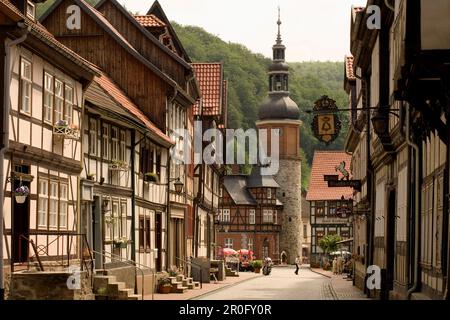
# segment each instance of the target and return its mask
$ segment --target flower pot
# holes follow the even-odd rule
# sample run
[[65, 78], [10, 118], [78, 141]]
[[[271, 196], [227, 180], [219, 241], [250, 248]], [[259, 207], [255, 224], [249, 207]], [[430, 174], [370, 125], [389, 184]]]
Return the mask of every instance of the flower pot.
[[160, 285], [158, 291], [159, 293], [163, 294], [167, 294], [171, 293], [172, 287], [170, 286]]
[[16, 195], [15, 198], [17, 203], [22, 204], [26, 202], [27, 196], [25, 195]]
[[254, 273], [258, 273], [257, 274], [261, 273], [261, 268], [256, 268], [255, 266], [254, 271]]

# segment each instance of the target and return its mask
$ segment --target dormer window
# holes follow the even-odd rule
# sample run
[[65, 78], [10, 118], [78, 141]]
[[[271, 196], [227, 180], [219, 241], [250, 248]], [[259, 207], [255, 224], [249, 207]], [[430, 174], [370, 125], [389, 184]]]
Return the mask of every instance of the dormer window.
[[32, 19], [35, 19], [36, 10], [35, 5], [33, 2], [29, 1], [27, 1], [27, 16]]

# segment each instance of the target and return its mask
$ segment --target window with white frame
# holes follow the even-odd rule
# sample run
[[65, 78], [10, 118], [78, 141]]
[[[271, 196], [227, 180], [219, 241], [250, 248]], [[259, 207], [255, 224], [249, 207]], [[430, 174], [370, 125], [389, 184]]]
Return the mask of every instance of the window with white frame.
[[267, 197], [268, 199], [272, 199], [272, 189], [268, 188], [270, 189], [267, 189]]
[[250, 209], [249, 212], [249, 224], [254, 225], [256, 222], [256, 214], [255, 209]]
[[65, 229], [67, 228], [68, 218], [68, 185], [66, 184], [60, 184], [59, 189], [60, 193], [59, 206], [59, 225], [60, 229]]
[[111, 127], [111, 160], [119, 160], [119, 132], [118, 128], [114, 127]]
[[55, 81], [55, 99], [54, 118], [54, 122], [56, 123], [61, 120], [63, 120], [64, 104], [64, 86], [63, 82], [57, 79]]
[[31, 112], [32, 94], [32, 63], [22, 57], [21, 59], [20, 82], [20, 109], [22, 112], [29, 113]]
[[64, 115], [64, 119], [70, 124], [74, 123], [73, 122], [73, 110], [74, 98], [73, 89], [70, 85], [65, 85], [65, 98]]
[[232, 249], [233, 247], [233, 239], [229, 238], [226, 238], [225, 241], [225, 245], [224, 243], [225, 248], [229, 248]]
[[218, 218], [219, 222], [222, 222], [223, 220], [223, 211], [224, 210], [220, 209], [218, 211]]
[[105, 239], [107, 240], [111, 240], [112, 235], [113, 231], [113, 227], [115, 222], [113, 217], [113, 213], [111, 209], [112, 204], [111, 203], [110, 198], [103, 198], [103, 200], [108, 200], [107, 203], [107, 205], [105, 209], [106, 213], [104, 217], [104, 221]]
[[223, 209], [223, 222], [231, 222], [231, 216], [230, 209]]
[[49, 198], [48, 185], [48, 181], [46, 180], [40, 180], [39, 183], [39, 188], [38, 209], [38, 227], [41, 228], [46, 228], [48, 223], [48, 204]]
[[108, 124], [103, 124], [102, 129], [102, 155], [104, 159], [109, 159], [109, 128]]
[[273, 223], [273, 210], [264, 209], [263, 212], [263, 223]]
[[278, 224], [278, 214], [277, 210], [274, 210], [273, 213], [273, 222], [274, 224]]
[[121, 236], [120, 232], [121, 222], [121, 217], [120, 212], [119, 201], [117, 200], [113, 200], [112, 205], [112, 214], [113, 226], [112, 230], [113, 234], [110, 237], [114, 239], [120, 238]]
[[[123, 237], [127, 237], [127, 203], [126, 201], [122, 201], [121, 204], [121, 232], [120, 230], [122, 238]], [[150, 231], [150, 227], [148, 230]]]
[[122, 130], [120, 132], [120, 150], [119, 155], [120, 153], [120, 159], [118, 160], [125, 161], [126, 161], [126, 131]]
[[248, 250], [251, 251], [255, 250], [254, 249], [253, 238], [248, 238], [247, 242], [248, 246]]
[[43, 112], [44, 110], [43, 118], [45, 122], [52, 124], [54, 101], [54, 78], [51, 74], [45, 73], [44, 78], [44, 105]]
[[50, 200], [49, 213], [49, 227], [52, 228], [57, 228], [58, 224], [58, 183], [54, 181], [50, 181], [50, 192], [49, 196]]
[[97, 120], [93, 118], [90, 118], [89, 123], [89, 154], [93, 155], [97, 155]]

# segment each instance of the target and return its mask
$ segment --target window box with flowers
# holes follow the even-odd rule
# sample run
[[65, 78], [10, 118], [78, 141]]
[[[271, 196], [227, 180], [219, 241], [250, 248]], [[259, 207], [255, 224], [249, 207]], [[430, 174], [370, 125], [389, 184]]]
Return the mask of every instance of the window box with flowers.
[[127, 248], [129, 242], [127, 238], [122, 237], [114, 240], [114, 247], [116, 248], [120, 248], [122, 249]]
[[54, 128], [53, 132], [55, 136], [60, 138], [78, 140], [80, 136], [79, 132], [79, 128], [78, 126], [74, 124], [70, 124], [65, 120], [58, 120], [54, 126]]
[[127, 162], [119, 160], [114, 160], [110, 163], [109, 168], [112, 171], [128, 171], [128, 166]]
[[22, 186], [15, 189], [14, 193], [15, 199], [17, 203], [21, 204], [25, 203], [26, 200], [30, 192], [28, 187], [26, 186]]

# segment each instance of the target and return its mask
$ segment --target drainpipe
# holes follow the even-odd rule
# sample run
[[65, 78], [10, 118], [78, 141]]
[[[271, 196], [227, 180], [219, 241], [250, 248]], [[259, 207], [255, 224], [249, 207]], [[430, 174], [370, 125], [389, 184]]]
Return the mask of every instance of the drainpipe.
[[419, 261], [419, 232], [420, 234], [419, 225], [419, 220], [420, 216], [419, 207], [419, 198], [420, 194], [419, 185], [419, 158], [418, 160], [419, 153], [419, 149], [418, 145], [413, 142], [410, 137], [410, 107], [409, 104], [406, 108], [406, 139], [407, 143], [415, 152], [415, 178], [414, 176], [415, 184], [415, 195], [414, 193], [415, 201], [415, 216], [414, 227], [415, 231], [414, 240], [414, 276], [414, 282], [412, 287], [408, 290], [407, 294], [407, 298], [411, 300], [412, 293], [416, 291], [418, 287], [419, 277], [418, 267]]
[[18, 23], [18, 27], [26, 32], [19, 38], [9, 43], [5, 43], [4, 79], [4, 89], [3, 112], [3, 120], [2, 145], [0, 151], [0, 229], [0, 301], [4, 299], [5, 290], [4, 277], [4, 260], [3, 249], [4, 227], [3, 223], [4, 217], [4, 178], [5, 180], [4, 171], [4, 165], [5, 153], [9, 148], [9, 125], [10, 103], [10, 92], [11, 54], [11, 48], [23, 42], [27, 39], [28, 34], [31, 30], [31, 28], [22, 23]]

